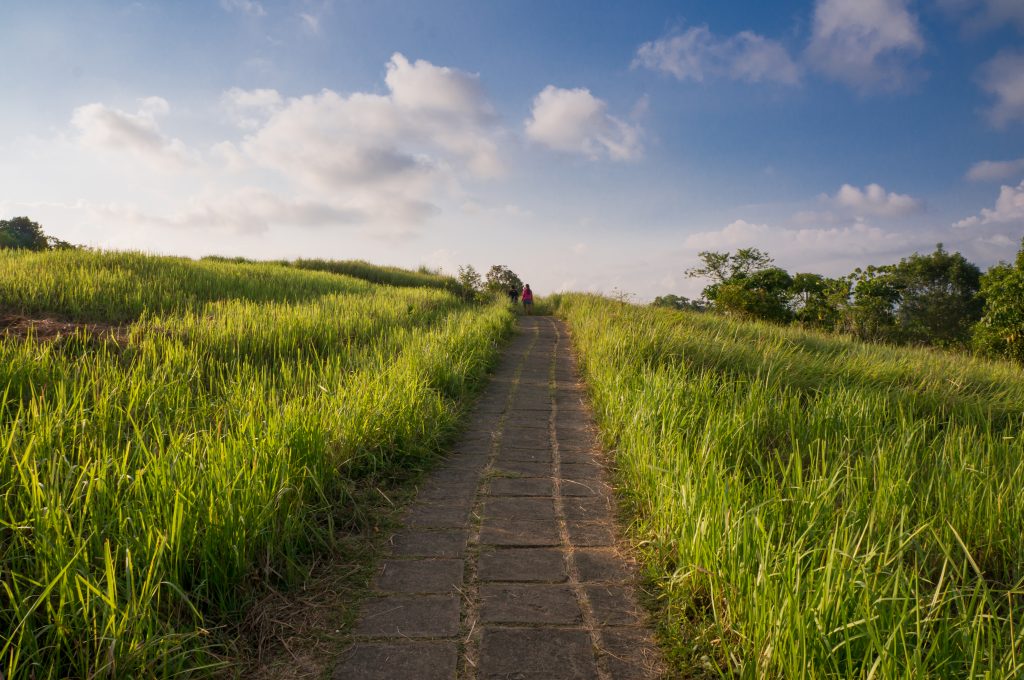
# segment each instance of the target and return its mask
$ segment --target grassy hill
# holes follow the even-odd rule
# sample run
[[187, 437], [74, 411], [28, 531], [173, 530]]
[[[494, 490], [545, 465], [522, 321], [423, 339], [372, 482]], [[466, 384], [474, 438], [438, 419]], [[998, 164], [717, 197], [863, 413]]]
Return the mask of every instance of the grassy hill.
[[1019, 677], [1024, 670], [1024, 374], [1019, 367], [934, 351], [892, 348], [765, 324], [734, 322], [719, 316], [634, 307], [591, 296], [567, 295], [558, 300], [559, 312], [569, 320], [605, 438], [617, 452], [619, 485], [635, 518], [631, 532], [641, 546], [646, 573], [660, 598], [662, 632], [681, 676], [885, 678], [904, 677]]
[[[198, 674], [226, 650], [224, 639], [207, 631], [239, 620], [263, 590], [294, 583], [311, 556], [328, 552], [337, 528], [365, 523], [369, 507], [352, 489], [425, 464], [446, 445], [513, 325], [508, 305], [467, 305], [447, 277], [350, 262], [307, 261], [260, 263], [213, 258], [200, 261], [122, 253], [0, 251], [0, 628], [0, 673], [5, 677], [164, 677], [180, 672]], [[628, 506], [647, 577], [658, 595], [659, 625], [678, 674], [685, 677], [1012, 677], [1024, 671], [1024, 440], [1024, 372], [1017, 366], [935, 351], [894, 348], [766, 324], [735, 322], [720, 316], [636, 307], [593, 296], [564, 294], [547, 302], [569, 322], [606, 442], [617, 451], [619, 489]]]
[[[0, 497], [0, 673], [7, 677], [162, 677], [209, 662], [219, 643], [205, 631], [239, 616], [263, 584], [288, 584], [305, 556], [327, 547], [333, 527], [354, 521], [360, 507], [350, 493], [352, 482], [422, 463], [444, 447], [513, 324], [508, 305], [470, 306], [445, 289], [441, 277], [362, 265], [303, 262], [293, 266], [70, 251], [36, 254], [0, 250], [0, 315], [22, 320], [17, 332], [0, 333]], [[43, 335], [33, 319], [61, 318], [64, 336]]]

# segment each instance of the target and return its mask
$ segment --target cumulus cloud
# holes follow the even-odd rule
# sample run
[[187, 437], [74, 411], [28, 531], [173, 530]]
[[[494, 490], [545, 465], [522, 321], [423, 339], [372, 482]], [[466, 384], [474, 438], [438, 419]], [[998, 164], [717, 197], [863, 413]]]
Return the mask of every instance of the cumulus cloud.
[[978, 32], [997, 28], [1007, 24], [1015, 24], [1020, 30], [1024, 31], [1024, 4], [1018, 0], [939, 0], [939, 5], [949, 13], [963, 19], [966, 29], [971, 32]]
[[221, 8], [229, 12], [238, 11], [251, 16], [261, 17], [266, 15], [266, 11], [261, 3], [256, 0], [220, 0]]
[[527, 138], [555, 150], [584, 155], [593, 160], [606, 156], [614, 160], [630, 160], [642, 156], [641, 131], [639, 126], [630, 124], [607, 113], [607, 102], [594, 96], [587, 88], [565, 89], [549, 85], [534, 98], [531, 116], [524, 124]]
[[235, 87], [223, 93], [221, 97], [221, 107], [232, 122], [244, 129], [256, 129], [272, 114], [281, 108], [283, 104], [283, 100], [280, 94], [274, 89], [257, 89], [247, 90]]
[[70, 123], [80, 132], [78, 142], [85, 147], [102, 151], [127, 152], [143, 159], [153, 166], [163, 169], [178, 168], [196, 161], [197, 156], [181, 140], [164, 135], [159, 128], [157, 118], [165, 115], [170, 111], [168, 101], [159, 97], [149, 97], [138, 100], [139, 110], [135, 113], [129, 113], [98, 103], [87, 104], [74, 109]]
[[[344, 195], [363, 211], [397, 221], [421, 221], [437, 212], [433, 199], [456, 186], [460, 176], [491, 179], [504, 171], [497, 147], [497, 118], [480, 84], [479, 76], [421, 61], [412, 62], [396, 52], [387, 65], [387, 94], [354, 93], [345, 95], [326, 89], [319, 93], [281, 101], [274, 90], [230, 90], [224, 97], [237, 111], [258, 113], [265, 117], [237, 147], [238, 152], [256, 166], [278, 172], [300, 186], [314, 187], [321, 192]], [[233, 158], [235, 147], [219, 148], [222, 157]]]
[[1024, 52], [1016, 52], [1004, 51], [982, 66], [979, 77], [979, 82], [982, 88], [996, 99], [988, 113], [989, 120], [997, 127], [1002, 127], [1017, 119], [1024, 119]]
[[715, 36], [707, 26], [697, 26], [680, 33], [642, 44], [637, 51], [633, 65], [667, 73], [681, 81], [690, 80], [698, 82], [717, 77], [753, 82], [770, 81], [794, 86], [800, 82], [800, 69], [781, 43], [749, 31], [744, 31], [726, 38]]
[[806, 52], [808, 62], [827, 76], [863, 91], [897, 89], [909, 81], [908, 61], [922, 53], [925, 45], [916, 17], [908, 10], [909, 0], [816, 0], [812, 37]]
[[1015, 186], [1002, 185], [994, 208], [983, 208], [979, 215], [966, 218], [957, 222], [953, 226], [957, 228], [964, 228], [982, 225], [1012, 223], [1024, 223], [1024, 180], [1019, 185]]
[[1024, 158], [1005, 161], [981, 161], [971, 166], [966, 175], [967, 179], [974, 181], [995, 181], [1004, 179], [1019, 175], [1024, 174]]
[[492, 177], [502, 172], [493, 130], [494, 114], [480, 86], [478, 76], [420, 61], [411, 64], [402, 54], [395, 54], [387, 66], [388, 95], [356, 93], [346, 96], [330, 90], [286, 101], [255, 133], [244, 140], [241, 148], [260, 165], [335, 188], [402, 181], [433, 174], [457, 161], [478, 177]]
[[909, 214], [920, 209], [920, 202], [909, 195], [886, 191], [882, 186], [872, 183], [862, 189], [845, 183], [831, 200], [838, 206], [846, 209], [857, 215], [873, 215], [887, 217], [891, 217]]

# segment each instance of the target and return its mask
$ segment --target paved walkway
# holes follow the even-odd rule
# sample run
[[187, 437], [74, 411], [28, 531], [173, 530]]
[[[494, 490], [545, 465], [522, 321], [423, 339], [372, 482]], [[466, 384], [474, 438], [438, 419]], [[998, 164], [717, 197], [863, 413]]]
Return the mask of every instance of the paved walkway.
[[375, 595], [364, 604], [355, 631], [357, 640], [334, 671], [335, 680], [555, 680], [566, 679], [635, 680], [661, 677], [659, 656], [634, 595], [634, 569], [618, 550], [612, 497], [606, 481], [593, 424], [563, 323], [550, 317], [527, 317], [477, 408], [470, 427], [447, 462], [424, 483], [404, 519], [404, 528], [392, 538], [392, 552], [374, 580]]

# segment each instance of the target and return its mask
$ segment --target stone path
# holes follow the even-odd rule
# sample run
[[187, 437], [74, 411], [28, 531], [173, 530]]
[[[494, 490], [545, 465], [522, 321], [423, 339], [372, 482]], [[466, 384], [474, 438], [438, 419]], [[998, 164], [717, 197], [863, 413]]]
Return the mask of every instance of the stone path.
[[563, 323], [550, 317], [526, 317], [474, 414], [472, 424], [445, 465], [426, 480], [404, 518], [404, 528], [392, 538], [392, 552], [374, 580], [374, 595], [362, 607], [353, 645], [333, 672], [335, 680], [553, 680], [570, 679], [635, 680], [663, 677], [660, 657], [634, 593], [634, 568], [617, 547], [613, 498], [607, 485], [593, 423]]

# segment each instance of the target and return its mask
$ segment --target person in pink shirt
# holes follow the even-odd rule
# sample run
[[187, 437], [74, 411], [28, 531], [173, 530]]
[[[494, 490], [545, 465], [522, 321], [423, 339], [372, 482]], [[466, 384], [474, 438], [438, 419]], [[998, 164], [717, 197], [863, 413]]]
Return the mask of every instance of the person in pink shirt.
[[533, 301], [533, 294], [529, 284], [526, 284], [520, 296], [524, 307], [524, 311], [529, 315], [532, 315]]

